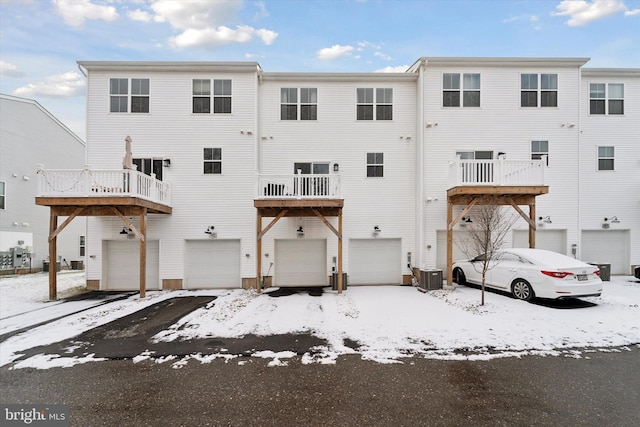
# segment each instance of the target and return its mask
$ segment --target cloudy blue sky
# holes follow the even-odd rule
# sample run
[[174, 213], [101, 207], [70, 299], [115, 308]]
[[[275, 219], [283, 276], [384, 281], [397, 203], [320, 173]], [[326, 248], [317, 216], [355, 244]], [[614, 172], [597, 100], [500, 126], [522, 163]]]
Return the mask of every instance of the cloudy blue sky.
[[0, 0], [0, 93], [37, 100], [81, 137], [85, 137], [85, 81], [76, 64], [76, 60], [258, 61], [265, 71], [326, 72], [344, 72], [403, 71], [421, 56], [483, 56], [590, 57], [589, 67], [640, 67], [640, 0], [167, 0]]

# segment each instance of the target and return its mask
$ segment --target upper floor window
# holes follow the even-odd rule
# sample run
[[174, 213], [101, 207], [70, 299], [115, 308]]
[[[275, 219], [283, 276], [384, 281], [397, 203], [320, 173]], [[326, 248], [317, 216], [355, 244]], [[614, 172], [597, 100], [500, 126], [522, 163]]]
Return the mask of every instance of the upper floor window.
[[470, 73], [462, 74], [462, 87], [461, 84], [461, 75], [458, 73], [445, 73], [443, 76], [443, 107], [460, 107], [461, 98], [463, 107], [480, 107], [480, 74]]
[[549, 150], [549, 145], [548, 141], [542, 140], [535, 140], [531, 142], [531, 160], [541, 160], [546, 155], [546, 165], [548, 166], [549, 162], [548, 158]]
[[[149, 79], [134, 78], [130, 79], [124, 78], [110, 78], [110, 112], [117, 112], [125, 113], [129, 111], [129, 105], [131, 113], [149, 113]], [[131, 91], [128, 90], [130, 86]]]
[[192, 96], [193, 94], [192, 103], [192, 113], [210, 113], [211, 95], [210, 80], [206, 79], [194, 79], [192, 83]]
[[615, 151], [613, 146], [598, 146], [598, 171], [610, 170], [614, 170]]
[[281, 88], [281, 120], [317, 120], [317, 88]]
[[151, 174], [154, 174], [156, 179], [162, 181], [163, 177], [163, 159], [145, 158], [133, 158], [133, 163], [137, 166], [137, 170], [147, 175], [151, 176]]
[[[212, 96], [211, 87], [211, 80], [207, 79], [194, 79], [192, 82], [192, 109], [193, 113], [211, 113]], [[213, 79], [213, 113], [221, 113], [228, 114], [232, 112], [232, 83], [230, 79]]]
[[357, 120], [385, 120], [393, 120], [393, 88], [357, 88]]
[[624, 84], [611, 83], [607, 85], [603, 83], [590, 83], [590, 114], [595, 115], [603, 115], [607, 114], [612, 115], [619, 115], [624, 114]]
[[558, 79], [557, 74], [521, 74], [521, 107], [557, 107], [558, 87]]
[[204, 148], [204, 157], [203, 174], [222, 174], [222, 148]]
[[231, 113], [232, 99], [231, 100], [232, 90], [232, 85], [230, 79], [220, 80], [222, 79], [214, 79], [214, 113]]
[[6, 202], [5, 204], [6, 196], [6, 186], [5, 182], [1, 181], [0, 182], [0, 209], [4, 210], [5, 208], [6, 210]]
[[367, 153], [367, 177], [384, 177], [384, 153]]

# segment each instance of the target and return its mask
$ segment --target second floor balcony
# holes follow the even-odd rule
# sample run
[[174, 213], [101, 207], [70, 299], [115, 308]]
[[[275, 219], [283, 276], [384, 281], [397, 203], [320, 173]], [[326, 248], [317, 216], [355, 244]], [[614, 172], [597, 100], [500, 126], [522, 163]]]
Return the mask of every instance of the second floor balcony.
[[171, 189], [170, 184], [133, 169], [98, 170], [86, 168], [73, 170], [45, 169], [39, 169], [37, 173], [37, 197], [42, 201], [46, 199], [52, 202], [43, 204], [63, 204], [62, 200], [66, 200], [71, 204], [77, 203], [81, 199], [87, 199], [82, 205], [108, 204], [123, 205], [130, 204], [131, 200], [137, 200], [149, 206], [156, 206], [161, 213], [171, 213]]
[[298, 174], [282, 175], [259, 175], [258, 178], [256, 199], [340, 199], [340, 176], [336, 174]]
[[465, 186], [510, 186], [514, 187], [533, 186], [545, 186], [546, 156], [539, 160], [507, 160], [502, 158], [495, 160], [483, 160], [457, 159], [449, 164], [449, 188]]

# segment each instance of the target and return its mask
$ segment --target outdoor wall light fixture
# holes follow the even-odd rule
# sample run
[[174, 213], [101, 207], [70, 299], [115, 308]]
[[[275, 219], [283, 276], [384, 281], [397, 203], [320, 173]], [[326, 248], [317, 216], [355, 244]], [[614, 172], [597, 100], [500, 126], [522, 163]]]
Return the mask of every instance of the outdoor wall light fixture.
[[461, 220], [462, 222], [467, 223], [471, 223], [473, 222], [471, 218], [472, 217], [467, 216], [466, 217], [462, 217]]
[[544, 217], [540, 216], [538, 219], [541, 223], [545, 223], [549, 224], [552, 223], [550, 216], [546, 216]]
[[299, 226], [299, 227], [296, 232], [299, 237], [302, 237], [304, 235], [304, 231], [302, 226]]
[[119, 232], [120, 235], [129, 235], [130, 232], [132, 232], [132, 229], [125, 227], [123, 227], [122, 231]]
[[377, 224], [375, 227], [374, 225], [373, 231], [373, 235], [376, 236], [380, 234], [381, 230]]
[[205, 230], [205, 234], [207, 234], [213, 238], [216, 238], [217, 236], [217, 232], [215, 232], [215, 226], [210, 226]]
[[334, 163], [333, 166], [333, 168], [334, 172], [338, 172], [339, 170], [339, 165], [338, 163]]
[[170, 159], [166, 158], [168, 159], [163, 159], [164, 168], [165, 167], [170, 167], [171, 165], [171, 159]]
[[620, 223], [620, 222], [617, 217], [618, 216], [613, 216], [611, 217], [605, 217], [604, 220], [605, 222], [616, 223]]

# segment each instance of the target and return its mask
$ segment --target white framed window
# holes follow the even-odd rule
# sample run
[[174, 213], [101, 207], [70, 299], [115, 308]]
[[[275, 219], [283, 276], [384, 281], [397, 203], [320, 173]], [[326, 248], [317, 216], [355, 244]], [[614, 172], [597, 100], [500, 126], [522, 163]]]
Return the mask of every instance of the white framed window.
[[6, 183], [2, 181], [0, 181], [0, 210], [5, 210], [6, 208]]
[[521, 107], [557, 107], [558, 97], [558, 74], [521, 74]]
[[193, 79], [192, 84], [192, 112], [197, 114], [204, 113], [211, 113], [211, 84], [210, 80], [206, 79]]
[[549, 166], [549, 156], [548, 158], [549, 150], [549, 142], [546, 140], [531, 140], [531, 160], [539, 160], [546, 156], [546, 165]]
[[79, 255], [80, 257], [84, 257], [86, 252], [86, 238], [84, 235], [80, 235], [82, 236], [79, 236]]
[[232, 111], [232, 80], [228, 79], [213, 79], [213, 85], [211, 79], [192, 79], [192, 112], [195, 114], [208, 114], [212, 112], [213, 107], [213, 114], [230, 114]]
[[615, 150], [614, 146], [598, 146], [597, 151], [598, 159], [597, 159], [599, 171], [613, 171], [615, 166]]
[[366, 177], [384, 177], [384, 153], [367, 153], [367, 170]]
[[462, 102], [462, 107], [480, 107], [480, 74], [476, 73], [466, 73], [462, 74], [456, 73], [443, 73], [443, 107], [460, 107]]
[[624, 84], [618, 83], [611, 83], [607, 84], [603, 83], [590, 83], [590, 115], [624, 115]]
[[232, 81], [229, 79], [213, 79], [213, 114], [230, 114], [232, 111]]
[[109, 91], [110, 93], [110, 112], [115, 113], [126, 113], [130, 111], [132, 113], [149, 113], [150, 91], [150, 80], [145, 78], [111, 78]]
[[393, 120], [393, 88], [357, 88], [356, 93], [356, 119], [359, 121], [384, 121]]
[[204, 148], [203, 158], [204, 162], [203, 167], [203, 174], [222, 174], [222, 148]]
[[317, 120], [317, 88], [281, 88], [281, 99], [280, 104], [281, 116], [281, 120]]

